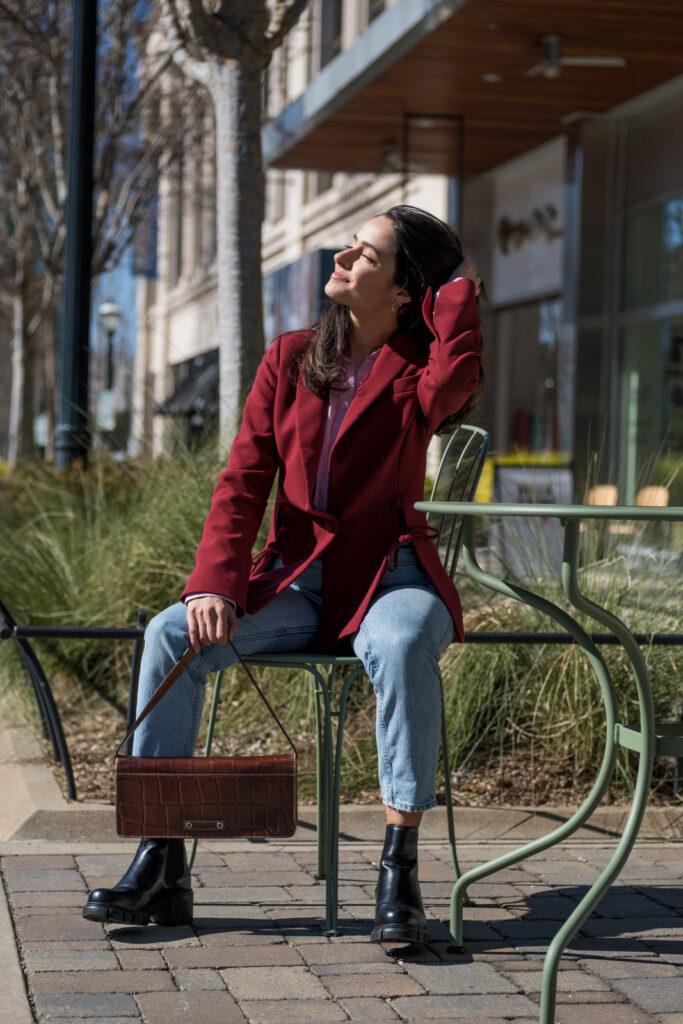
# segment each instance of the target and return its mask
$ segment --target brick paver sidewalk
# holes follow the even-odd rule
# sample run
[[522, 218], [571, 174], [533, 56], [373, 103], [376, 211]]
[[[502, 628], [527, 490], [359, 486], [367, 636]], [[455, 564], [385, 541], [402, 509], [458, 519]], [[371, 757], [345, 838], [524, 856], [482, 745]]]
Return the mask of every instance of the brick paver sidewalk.
[[[447, 843], [421, 840], [419, 872], [432, 946], [416, 954], [413, 947], [369, 944], [380, 842], [345, 842], [340, 853], [340, 936], [324, 937], [324, 884], [314, 879], [314, 843], [200, 843], [194, 869], [195, 915], [192, 927], [102, 925], [84, 920], [80, 912], [87, 889], [116, 882], [138, 843], [15, 841], [0, 844], [2, 874], [9, 911], [0, 922], [0, 963], [5, 997], [0, 1001], [0, 1020], [19, 1024], [35, 1020], [100, 1024], [206, 1024], [316, 1022], [456, 1021], [477, 1024], [537, 1021], [542, 958], [550, 938], [608, 856], [614, 844], [574, 843], [535, 858], [472, 888], [476, 905], [466, 911], [466, 956], [449, 954], [448, 920], [452, 875]], [[683, 1024], [683, 844], [642, 843], [561, 964], [558, 1024]], [[466, 865], [489, 859], [504, 848], [500, 843], [462, 845]], [[14, 939], [22, 967], [30, 1009], [10, 942]]]

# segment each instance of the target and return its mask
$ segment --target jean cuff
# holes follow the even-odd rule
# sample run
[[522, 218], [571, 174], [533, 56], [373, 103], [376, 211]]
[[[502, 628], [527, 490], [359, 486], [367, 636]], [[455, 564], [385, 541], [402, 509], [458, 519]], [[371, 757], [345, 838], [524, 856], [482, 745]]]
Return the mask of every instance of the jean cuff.
[[397, 810], [405, 812], [418, 812], [430, 809], [438, 805], [436, 798], [430, 800], [421, 804], [416, 805], [390, 799], [383, 794], [381, 799], [385, 805]]

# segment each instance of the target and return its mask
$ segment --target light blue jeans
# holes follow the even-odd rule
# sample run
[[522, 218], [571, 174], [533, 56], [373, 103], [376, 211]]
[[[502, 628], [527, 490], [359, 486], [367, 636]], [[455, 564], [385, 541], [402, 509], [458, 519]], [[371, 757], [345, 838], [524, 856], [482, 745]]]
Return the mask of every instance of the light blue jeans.
[[[411, 542], [398, 546], [395, 569], [389, 564], [357, 632], [351, 638], [354, 652], [362, 662], [376, 695], [376, 735], [380, 789], [383, 803], [402, 811], [423, 811], [436, 805], [436, 778], [441, 732], [441, 683], [439, 657], [453, 640], [453, 621], [447, 608], [417, 560]], [[132, 754], [139, 756], [188, 756], [194, 754], [209, 674], [232, 665], [237, 660], [229, 643], [205, 646], [134, 733]], [[322, 559], [318, 558], [290, 585], [257, 612], [242, 616], [233, 642], [243, 658], [257, 653], [311, 651], [318, 633], [321, 613]], [[179, 601], [154, 616], [146, 627], [137, 701], [137, 715], [189, 643], [186, 605]], [[273, 565], [283, 564], [278, 556]]]

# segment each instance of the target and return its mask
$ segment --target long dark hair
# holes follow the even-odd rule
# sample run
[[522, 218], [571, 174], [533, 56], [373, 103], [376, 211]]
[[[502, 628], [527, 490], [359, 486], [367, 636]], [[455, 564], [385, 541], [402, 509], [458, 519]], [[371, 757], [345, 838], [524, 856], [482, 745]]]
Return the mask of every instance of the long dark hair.
[[[423, 209], [407, 204], [394, 205], [379, 216], [387, 216], [393, 222], [395, 249], [395, 266], [394, 283], [408, 291], [411, 301], [402, 305], [397, 314], [398, 329], [409, 333], [426, 353], [433, 336], [422, 316], [421, 307], [427, 289], [430, 285], [434, 291], [449, 278], [465, 256], [460, 237], [456, 229]], [[342, 373], [342, 360], [351, 326], [350, 312], [347, 306], [331, 301], [323, 309], [319, 318], [311, 327], [313, 334], [307, 347], [293, 369], [295, 379], [301, 366], [306, 387], [325, 398]], [[434, 433], [449, 434], [470, 415], [483, 390], [484, 373], [482, 368], [477, 388], [464, 405], [442, 421]], [[487, 297], [482, 282], [481, 295]]]

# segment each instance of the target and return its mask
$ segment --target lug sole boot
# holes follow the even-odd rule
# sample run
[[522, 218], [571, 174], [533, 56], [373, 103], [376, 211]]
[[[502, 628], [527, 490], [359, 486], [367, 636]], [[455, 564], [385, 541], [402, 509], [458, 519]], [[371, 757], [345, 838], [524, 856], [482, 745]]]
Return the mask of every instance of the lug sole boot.
[[381, 854], [379, 876], [375, 891], [376, 903], [374, 926], [370, 936], [371, 942], [394, 941], [426, 944], [427, 922], [422, 902], [418, 879], [417, 845], [418, 827], [395, 825], [387, 825], [383, 850]]
[[140, 925], [147, 925], [152, 921], [161, 925], [182, 925], [191, 923], [193, 914], [193, 896], [190, 871], [187, 859], [184, 840], [179, 838], [167, 839], [143, 838], [129, 867], [119, 882], [113, 888], [99, 888], [90, 892], [81, 915], [88, 920]]

